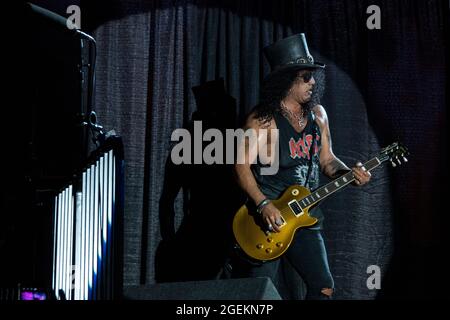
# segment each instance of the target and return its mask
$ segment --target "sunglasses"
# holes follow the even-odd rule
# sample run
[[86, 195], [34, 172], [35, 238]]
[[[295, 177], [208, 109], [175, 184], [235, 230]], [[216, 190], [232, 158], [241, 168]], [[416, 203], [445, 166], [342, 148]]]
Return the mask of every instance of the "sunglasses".
[[298, 76], [303, 79], [304, 83], [308, 83], [312, 78], [313, 76], [313, 72], [309, 71], [307, 71]]

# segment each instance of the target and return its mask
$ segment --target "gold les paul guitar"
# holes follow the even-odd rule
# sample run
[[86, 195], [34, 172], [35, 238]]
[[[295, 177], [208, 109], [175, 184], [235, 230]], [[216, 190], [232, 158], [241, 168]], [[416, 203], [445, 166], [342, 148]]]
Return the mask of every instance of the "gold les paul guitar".
[[[253, 209], [249, 209], [246, 204], [240, 208], [235, 215], [233, 222], [233, 232], [238, 245], [251, 258], [262, 261], [266, 261], [276, 259], [286, 252], [292, 241], [295, 233], [297, 229], [314, 225], [317, 221], [317, 219], [309, 215], [309, 210], [330, 195], [337, 191], [342, 189], [347, 186], [355, 180], [351, 171], [317, 189], [312, 192], [303, 186], [298, 185], [294, 185], [288, 188], [278, 200], [271, 201], [280, 212], [283, 223], [278, 234], [267, 229], [267, 224], [263, 222], [260, 215]], [[370, 171], [377, 167], [385, 161], [390, 161], [393, 167], [402, 164], [402, 161], [407, 162], [406, 156], [409, 154], [406, 148], [397, 143], [393, 144], [381, 150], [378, 155], [364, 164], [365, 168]]]

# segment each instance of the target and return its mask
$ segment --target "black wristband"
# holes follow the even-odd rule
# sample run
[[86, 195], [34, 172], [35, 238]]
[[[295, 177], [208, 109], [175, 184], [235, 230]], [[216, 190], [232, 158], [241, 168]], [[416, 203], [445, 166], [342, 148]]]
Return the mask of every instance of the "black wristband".
[[261, 213], [263, 208], [268, 204], [270, 203], [270, 200], [266, 198], [260, 202], [257, 206], [256, 208], [256, 212], [260, 214]]

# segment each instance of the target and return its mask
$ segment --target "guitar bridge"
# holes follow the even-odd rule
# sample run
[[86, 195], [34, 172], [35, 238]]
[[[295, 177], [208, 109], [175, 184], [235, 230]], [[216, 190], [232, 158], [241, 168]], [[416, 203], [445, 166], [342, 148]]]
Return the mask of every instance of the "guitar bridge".
[[294, 215], [298, 217], [299, 216], [303, 215], [304, 213], [302, 209], [297, 201], [298, 200], [293, 200], [289, 202], [288, 205], [294, 214]]

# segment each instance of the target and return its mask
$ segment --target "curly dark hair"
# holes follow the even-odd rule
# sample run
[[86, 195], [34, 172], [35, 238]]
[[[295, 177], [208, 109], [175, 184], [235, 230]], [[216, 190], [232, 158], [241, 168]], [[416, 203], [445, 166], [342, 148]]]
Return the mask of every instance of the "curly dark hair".
[[[300, 65], [299, 67], [292, 67], [272, 73], [265, 78], [262, 84], [261, 91], [261, 97], [260, 102], [253, 110], [257, 119], [263, 123], [270, 121], [272, 119], [275, 112], [280, 111], [280, 103], [288, 94], [290, 88], [299, 77], [299, 71], [304, 70]], [[302, 106], [307, 113], [315, 105], [319, 104], [325, 88], [325, 73], [323, 69], [316, 69], [312, 72], [316, 83], [315, 83], [311, 99], [307, 103]]]

